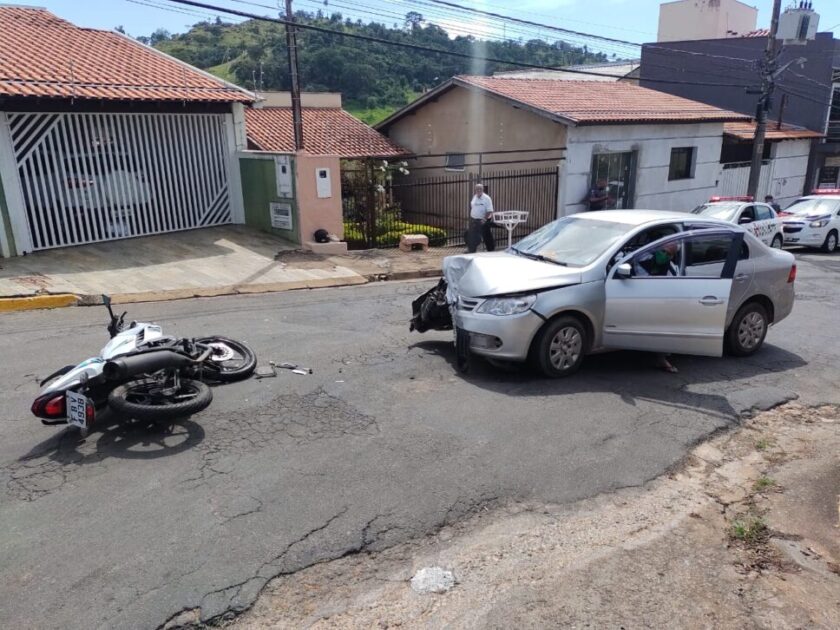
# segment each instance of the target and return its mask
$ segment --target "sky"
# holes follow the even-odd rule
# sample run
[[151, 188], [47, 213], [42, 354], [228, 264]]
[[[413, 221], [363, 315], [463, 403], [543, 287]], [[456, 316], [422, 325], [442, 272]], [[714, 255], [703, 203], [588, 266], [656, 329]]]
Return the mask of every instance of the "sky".
[[[532, 21], [633, 42], [655, 41], [660, 0], [451, 0], [456, 3]], [[401, 23], [407, 11], [417, 11], [453, 33], [513, 39], [552, 35], [576, 44], [584, 44], [624, 58], [633, 57], [634, 46], [604, 43], [573, 36], [563, 36], [525, 26], [511, 24], [502, 26], [500, 22], [463, 13], [421, 0], [293, 0], [294, 10], [337, 12], [367, 21], [375, 20], [387, 24]], [[45, 7], [54, 13], [81, 26], [104, 28], [122, 27], [132, 36], [148, 35], [159, 27], [174, 33], [183, 32], [193, 23], [220, 15], [214, 12], [171, 4], [163, 0], [1, 0], [0, 3], [28, 4]], [[263, 15], [277, 15], [277, 0], [203, 0], [209, 4], [237, 9]], [[840, 38], [840, 3], [836, 0], [813, 0], [814, 8], [821, 14], [820, 31], [833, 30]], [[752, 0], [759, 9], [758, 27], [768, 27], [773, 0]], [[237, 18], [222, 16], [223, 21], [241, 21]], [[783, 10], [791, 0], [783, 0]]]

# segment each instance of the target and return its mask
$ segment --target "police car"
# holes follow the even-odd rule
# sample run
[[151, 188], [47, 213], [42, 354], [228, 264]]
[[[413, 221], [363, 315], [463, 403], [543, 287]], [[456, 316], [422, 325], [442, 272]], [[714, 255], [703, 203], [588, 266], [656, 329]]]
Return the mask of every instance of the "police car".
[[708, 202], [694, 209], [692, 213], [726, 221], [740, 225], [751, 232], [764, 243], [774, 248], [781, 248], [786, 240], [782, 220], [771, 206], [765, 203], [754, 202], [753, 197], [749, 196], [721, 197], [716, 195]]
[[840, 234], [840, 189], [819, 189], [813, 191], [811, 195], [800, 198], [788, 207], [782, 214], [782, 218], [786, 244], [799, 245], [821, 249], [829, 253], [834, 252], [838, 247], [838, 234]]

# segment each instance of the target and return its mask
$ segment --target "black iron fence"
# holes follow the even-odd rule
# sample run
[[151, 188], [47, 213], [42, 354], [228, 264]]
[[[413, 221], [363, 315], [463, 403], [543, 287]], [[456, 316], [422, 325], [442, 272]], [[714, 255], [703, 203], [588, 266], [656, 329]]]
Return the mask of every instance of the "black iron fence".
[[[556, 218], [558, 191], [558, 170], [554, 166], [494, 171], [482, 174], [464, 173], [426, 177], [396, 177], [378, 188], [370, 184], [365, 170], [344, 171], [342, 175], [342, 190], [345, 224], [345, 238], [351, 248], [396, 246], [402, 233], [423, 233], [429, 236], [431, 246], [457, 245], [463, 243], [469, 219], [470, 202], [475, 184], [482, 183], [485, 191], [492, 199], [495, 210], [528, 210], [528, 220], [516, 228], [513, 239], [520, 238]], [[493, 228], [498, 241], [507, 242], [507, 230], [498, 226]]]

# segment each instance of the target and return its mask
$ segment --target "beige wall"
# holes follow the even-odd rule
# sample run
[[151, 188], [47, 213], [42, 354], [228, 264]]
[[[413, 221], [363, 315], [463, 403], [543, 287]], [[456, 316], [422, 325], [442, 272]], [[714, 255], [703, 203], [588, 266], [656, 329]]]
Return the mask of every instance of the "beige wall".
[[[423, 158], [424, 154], [443, 154], [448, 152], [479, 153], [495, 151], [554, 148], [553, 152], [504, 153], [484, 156], [483, 163], [548, 158], [557, 158], [556, 160], [508, 165], [484, 166], [485, 172], [510, 168], [549, 167], [558, 163], [566, 136], [566, 127], [480, 92], [457, 86], [442, 95], [434, 102], [430, 102], [392, 125], [387, 133], [395, 142], [416, 154], [418, 158], [412, 161], [412, 167], [443, 165], [442, 158]], [[447, 173], [442, 167], [412, 171], [412, 177], [427, 177]], [[467, 162], [477, 162], [478, 155], [467, 155]], [[467, 167], [466, 172], [478, 172], [478, 167]]]
[[[307, 93], [305, 92], [301, 94], [301, 106], [309, 108], [340, 108], [342, 105], [341, 93]], [[291, 107], [291, 96], [289, 92], [262, 92], [258, 94], [259, 99], [254, 106], [258, 108], [263, 107]]]
[[680, 0], [664, 3], [660, 6], [658, 35], [657, 42], [724, 38], [734, 36], [732, 32], [739, 34], [744, 34], [756, 29], [758, 10], [738, 0]]
[[[336, 156], [314, 156], [301, 151], [295, 158], [296, 190], [300, 221], [300, 234], [302, 242], [312, 241], [314, 231], [321, 228], [325, 229], [329, 232], [343, 238], [343, 228], [340, 174], [340, 159]], [[316, 171], [320, 168], [330, 169], [331, 189], [331, 198], [319, 198], [317, 194]]]

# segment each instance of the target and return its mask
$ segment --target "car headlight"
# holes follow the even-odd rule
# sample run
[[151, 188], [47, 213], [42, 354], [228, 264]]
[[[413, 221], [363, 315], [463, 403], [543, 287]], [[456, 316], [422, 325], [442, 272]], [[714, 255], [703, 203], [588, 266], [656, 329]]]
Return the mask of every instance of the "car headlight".
[[823, 218], [825, 219], [821, 219], [814, 221], [813, 221], [808, 225], [812, 228], [822, 228], [829, 224], [829, 219], [827, 218]]
[[525, 312], [531, 308], [536, 300], [536, 295], [524, 295], [526, 296], [508, 297], [490, 298], [484, 301], [476, 310], [477, 313], [487, 314], [501, 316], [506, 316], [518, 314]]

